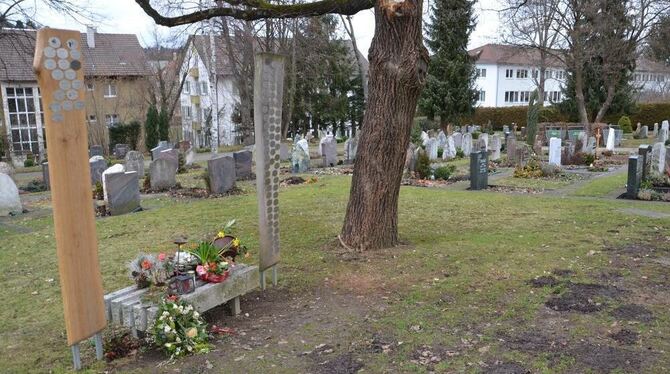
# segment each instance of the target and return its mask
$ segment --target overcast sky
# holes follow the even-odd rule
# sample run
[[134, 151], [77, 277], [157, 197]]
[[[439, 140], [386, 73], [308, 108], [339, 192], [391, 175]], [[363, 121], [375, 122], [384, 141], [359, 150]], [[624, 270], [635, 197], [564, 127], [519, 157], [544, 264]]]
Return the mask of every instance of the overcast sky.
[[[96, 13], [104, 17], [96, 25], [99, 32], [110, 33], [127, 33], [136, 34], [143, 45], [152, 44], [155, 27], [153, 22], [140, 8], [133, 0], [94, 1], [88, 0], [72, 0], [73, 3], [84, 4]], [[477, 26], [470, 40], [470, 48], [474, 48], [487, 43], [498, 41], [499, 25], [498, 14], [495, 10], [501, 8], [500, 0], [481, 0], [475, 5], [477, 13]], [[374, 31], [374, 18], [372, 10], [361, 12], [354, 16], [354, 27], [359, 48], [366, 56]], [[86, 20], [77, 21], [38, 6], [37, 17], [38, 21], [51, 27], [78, 29], [84, 32]]]

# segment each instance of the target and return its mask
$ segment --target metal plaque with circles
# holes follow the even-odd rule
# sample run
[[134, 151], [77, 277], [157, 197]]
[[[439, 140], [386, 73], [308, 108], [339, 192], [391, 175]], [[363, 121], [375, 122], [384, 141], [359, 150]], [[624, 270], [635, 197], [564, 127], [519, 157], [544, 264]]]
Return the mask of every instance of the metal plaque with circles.
[[87, 125], [85, 120], [84, 73], [80, 41], [82, 36], [78, 31], [43, 28], [37, 32], [36, 46], [33, 67], [37, 76], [42, 98], [49, 165], [49, 174], [57, 255], [68, 345], [72, 346], [77, 358], [78, 348], [77, 343], [99, 333], [106, 325], [94, 211], [91, 207], [92, 196], [88, 149]]
[[255, 153], [258, 203], [259, 209], [259, 269], [263, 271], [279, 263], [279, 177], [283, 89], [285, 60], [283, 56], [266, 53], [258, 53], [255, 58], [254, 107], [255, 136], [256, 144]]

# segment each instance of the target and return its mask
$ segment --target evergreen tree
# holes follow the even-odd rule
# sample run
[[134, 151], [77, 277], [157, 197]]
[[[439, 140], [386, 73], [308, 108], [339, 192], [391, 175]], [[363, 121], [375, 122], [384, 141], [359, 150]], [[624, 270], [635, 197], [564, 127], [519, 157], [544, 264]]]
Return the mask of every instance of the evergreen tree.
[[467, 50], [468, 40], [476, 24], [473, 9], [475, 0], [437, 0], [432, 4], [430, 22], [427, 26], [427, 36], [426, 43], [433, 54], [431, 59], [425, 88], [419, 103], [420, 109], [430, 117], [439, 116], [443, 128], [449, 123], [460, 124], [460, 118], [473, 112], [478, 92], [474, 89], [475, 69], [474, 61], [469, 55]]
[[148, 150], [150, 150], [157, 146], [159, 140], [158, 133], [158, 112], [155, 105], [151, 105], [148, 110], [146, 117], [145, 124], [145, 144]]

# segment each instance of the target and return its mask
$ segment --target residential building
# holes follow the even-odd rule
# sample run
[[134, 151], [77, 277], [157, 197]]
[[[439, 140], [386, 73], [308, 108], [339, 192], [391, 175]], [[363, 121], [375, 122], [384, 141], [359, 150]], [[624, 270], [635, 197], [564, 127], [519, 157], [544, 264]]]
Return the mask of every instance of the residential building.
[[[86, 103], [86, 119], [89, 125], [89, 143], [108, 146], [108, 127], [135, 121], [144, 122], [147, 105], [147, 78], [150, 74], [143, 51], [135, 35], [98, 33], [90, 26], [85, 33], [81, 33], [81, 47], [84, 66]], [[0, 34], [0, 95], [2, 99], [2, 108], [1, 123], [4, 127], [10, 154], [15, 164], [20, 164], [30, 154], [42, 160], [45, 156], [44, 125], [39, 88], [32, 67], [36, 33], [32, 30], [3, 30]]]

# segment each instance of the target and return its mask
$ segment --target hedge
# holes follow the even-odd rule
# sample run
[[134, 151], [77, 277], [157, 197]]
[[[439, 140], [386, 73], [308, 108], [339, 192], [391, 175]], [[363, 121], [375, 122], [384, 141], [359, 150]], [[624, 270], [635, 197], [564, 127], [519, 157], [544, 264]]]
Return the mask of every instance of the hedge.
[[[494, 130], [501, 130], [504, 125], [509, 125], [515, 122], [519, 127], [526, 126], [527, 112], [527, 106], [520, 106], [518, 107], [506, 107], [502, 108], [482, 107], [476, 108], [474, 115], [463, 118], [463, 123], [486, 124], [490, 120]], [[648, 104], [644, 103], [637, 105], [635, 111], [627, 114], [633, 125], [633, 129], [638, 122], [644, 125], [652, 125], [655, 123], [660, 123], [666, 119], [670, 120], [670, 103], [654, 103]], [[558, 112], [555, 108], [549, 107], [541, 108], [539, 122], [569, 122], [569, 115]], [[615, 124], [619, 121], [621, 115], [609, 115], [605, 117], [604, 122]]]

